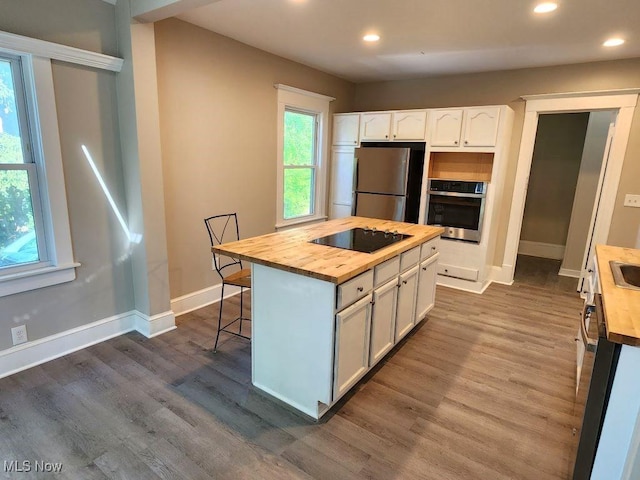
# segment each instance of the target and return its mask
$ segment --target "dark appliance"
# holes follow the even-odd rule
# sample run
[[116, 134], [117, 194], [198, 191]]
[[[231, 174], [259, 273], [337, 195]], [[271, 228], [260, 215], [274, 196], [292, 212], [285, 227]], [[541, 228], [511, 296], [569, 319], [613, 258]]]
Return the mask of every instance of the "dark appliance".
[[487, 182], [476, 182], [452, 180], [431, 179], [428, 184], [427, 199], [426, 224], [445, 227], [443, 238], [462, 240], [476, 243], [480, 243], [481, 237], [487, 186]]
[[424, 165], [425, 144], [418, 142], [368, 142], [355, 149], [354, 199], [352, 211], [353, 215], [366, 217], [418, 223], [422, 177]]
[[311, 240], [312, 243], [339, 248], [367, 253], [371, 253], [385, 247], [411, 237], [411, 235], [402, 234], [395, 231], [384, 231], [366, 228], [353, 228], [353, 229], [340, 232]]
[[[611, 342], [607, 338], [601, 295], [595, 294], [595, 306], [590, 306], [585, 303], [585, 307], [581, 320], [580, 330], [583, 344], [586, 350], [582, 367], [582, 374], [579, 379], [578, 395], [588, 380], [588, 389], [573, 475], [573, 480], [587, 480], [591, 479], [591, 474], [614, 379], [622, 344]], [[595, 316], [598, 332], [598, 338], [597, 342], [589, 338], [586, 323]], [[585, 375], [585, 369], [587, 373], [592, 362], [592, 376]]]

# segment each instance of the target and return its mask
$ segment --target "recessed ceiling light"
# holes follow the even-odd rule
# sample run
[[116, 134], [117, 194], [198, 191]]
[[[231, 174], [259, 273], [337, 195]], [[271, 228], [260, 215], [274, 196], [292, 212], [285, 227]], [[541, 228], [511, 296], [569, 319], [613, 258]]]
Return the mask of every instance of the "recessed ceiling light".
[[363, 39], [364, 41], [369, 42], [375, 42], [380, 40], [380, 36], [376, 34], [368, 34], [363, 37]]
[[534, 8], [534, 12], [537, 13], [548, 13], [553, 11], [557, 9], [557, 4], [553, 2], [545, 2], [539, 4]]
[[610, 38], [603, 43], [603, 46], [608, 47], [612, 47], [619, 46], [625, 43], [625, 40], [620, 38]]

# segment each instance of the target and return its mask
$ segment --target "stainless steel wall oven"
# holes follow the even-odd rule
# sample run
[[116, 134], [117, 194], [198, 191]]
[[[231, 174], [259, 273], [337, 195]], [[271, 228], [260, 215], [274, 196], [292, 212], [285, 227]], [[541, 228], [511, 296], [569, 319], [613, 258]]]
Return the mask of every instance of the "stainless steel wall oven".
[[442, 237], [480, 243], [481, 237], [487, 186], [487, 182], [476, 182], [452, 180], [430, 179], [428, 184], [426, 216], [426, 224], [445, 227]]

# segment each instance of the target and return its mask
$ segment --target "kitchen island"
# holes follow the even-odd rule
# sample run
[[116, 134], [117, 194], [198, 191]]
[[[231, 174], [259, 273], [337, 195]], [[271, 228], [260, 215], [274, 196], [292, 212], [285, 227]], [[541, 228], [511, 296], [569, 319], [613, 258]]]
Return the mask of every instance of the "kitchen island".
[[[252, 383], [256, 387], [315, 419], [319, 419], [408, 333], [423, 319], [434, 304], [438, 243], [442, 228], [360, 217], [350, 217], [220, 245], [213, 248], [214, 252], [252, 262]], [[391, 244], [369, 253], [353, 250], [355, 243], [345, 243], [340, 235], [352, 229], [359, 229], [360, 240], [370, 243], [371, 238], [394, 240]], [[341, 248], [311, 242], [317, 239], [336, 235]]]

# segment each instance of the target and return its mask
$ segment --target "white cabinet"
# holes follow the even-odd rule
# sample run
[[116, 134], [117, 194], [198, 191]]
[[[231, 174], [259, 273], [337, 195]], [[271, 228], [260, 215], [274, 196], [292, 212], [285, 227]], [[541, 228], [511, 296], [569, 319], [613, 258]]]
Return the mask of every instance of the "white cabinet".
[[395, 326], [396, 304], [398, 288], [397, 277], [375, 290], [373, 294], [373, 307], [371, 325], [370, 366], [374, 365], [394, 346], [395, 340]]
[[431, 137], [430, 143], [432, 147], [437, 146], [459, 146], [460, 140], [463, 113], [463, 109], [447, 109], [445, 110], [435, 110], [430, 113], [431, 120], [429, 129]]
[[437, 271], [437, 265], [438, 255], [436, 254], [423, 261], [420, 265], [420, 269], [418, 275], [418, 290], [416, 300], [416, 322], [421, 321], [433, 307], [435, 302], [435, 290]]
[[352, 203], [354, 166], [354, 148], [350, 147], [333, 147], [331, 158], [332, 163], [331, 168], [331, 180], [330, 191], [331, 199], [330, 203], [350, 207]]
[[336, 314], [335, 360], [334, 379], [334, 398], [340, 397], [356, 383], [369, 369], [369, 346], [371, 318], [371, 293], [351, 306]]
[[426, 128], [427, 114], [426, 110], [421, 111], [401, 111], [393, 112], [392, 121], [392, 139], [395, 140], [418, 141], [424, 141]]
[[481, 108], [469, 108], [465, 110], [464, 132], [463, 139], [463, 146], [472, 147], [492, 147], [496, 145], [500, 111], [499, 107], [483, 107]]
[[391, 120], [392, 114], [391, 112], [380, 112], [376, 113], [365, 113], [361, 114], [360, 125], [360, 141], [384, 141], [390, 139]]
[[344, 218], [348, 217], [352, 215], [352, 206], [350, 205], [331, 204], [330, 211], [329, 215], [330, 219], [337, 219]]
[[424, 141], [425, 137], [427, 118], [427, 110], [408, 110], [406, 111], [380, 112], [365, 113], [361, 114], [360, 133], [360, 141]]
[[350, 113], [346, 114], [335, 114], [333, 117], [333, 132], [332, 143], [333, 145], [356, 146], [358, 142], [360, 114], [354, 113]]
[[463, 109], [449, 109], [435, 110], [430, 113], [430, 146], [435, 147], [492, 147], [496, 146], [499, 121], [500, 107], [475, 107]]
[[399, 276], [398, 283], [398, 294], [396, 316], [395, 341], [397, 342], [407, 334], [413, 327], [415, 323], [416, 290], [418, 281], [418, 264], [412, 268]]

